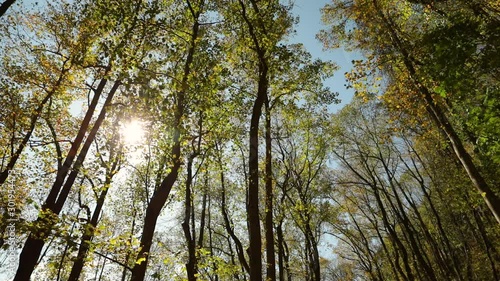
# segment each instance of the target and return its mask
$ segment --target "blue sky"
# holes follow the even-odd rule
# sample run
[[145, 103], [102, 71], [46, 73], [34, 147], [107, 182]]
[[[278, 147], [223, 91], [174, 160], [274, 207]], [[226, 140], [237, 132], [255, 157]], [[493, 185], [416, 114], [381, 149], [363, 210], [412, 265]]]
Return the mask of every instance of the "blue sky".
[[325, 28], [321, 21], [321, 14], [320, 9], [331, 0], [296, 0], [295, 5], [293, 10], [294, 14], [299, 16], [299, 24], [295, 28], [297, 32], [291, 41], [304, 44], [305, 48], [311, 53], [314, 58], [319, 58], [323, 60], [330, 60], [335, 62], [341, 68], [336, 72], [334, 77], [325, 81], [325, 85], [329, 87], [334, 91], [338, 92], [341, 100], [341, 104], [333, 107], [334, 110], [338, 110], [344, 105], [350, 102], [353, 95], [352, 89], [347, 90], [344, 86], [345, 82], [344, 73], [349, 71], [352, 65], [351, 62], [354, 59], [359, 59], [359, 54], [350, 53], [342, 49], [324, 51], [321, 43], [315, 37], [320, 30]]

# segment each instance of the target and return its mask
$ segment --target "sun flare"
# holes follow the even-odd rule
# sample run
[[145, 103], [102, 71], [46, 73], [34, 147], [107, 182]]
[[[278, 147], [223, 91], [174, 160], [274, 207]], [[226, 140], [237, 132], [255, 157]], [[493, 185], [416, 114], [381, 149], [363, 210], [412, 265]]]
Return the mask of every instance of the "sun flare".
[[132, 120], [127, 123], [123, 124], [120, 131], [123, 138], [126, 144], [132, 145], [136, 145], [141, 143], [145, 134], [144, 128], [142, 127], [145, 125], [141, 122], [137, 120]]

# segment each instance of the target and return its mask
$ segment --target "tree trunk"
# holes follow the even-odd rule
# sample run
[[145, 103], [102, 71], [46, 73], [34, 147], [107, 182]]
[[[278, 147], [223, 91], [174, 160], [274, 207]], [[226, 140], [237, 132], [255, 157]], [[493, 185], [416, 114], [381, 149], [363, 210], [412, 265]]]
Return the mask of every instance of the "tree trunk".
[[6, 0], [1, 4], [0, 9], [0, 17], [2, 17], [9, 8], [15, 1], [16, 0]]
[[189, 48], [184, 66], [181, 87], [176, 95], [176, 111], [173, 126], [174, 130], [173, 137], [173, 143], [171, 152], [173, 164], [171, 170], [154, 193], [148, 206], [147, 205], [145, 220], [143, 227], [143, 231], [140, 244], [141, 248], [137, 256], [136, 262], [132, 270], [131, 281], [143, 281], [145, 277], [151, 247], [157, 220], [175, 182], [176, 182], [181, 163], [181, 141], [182, 119], [184, 117], [185, 97], [188, 86], [188, 76], [190, 75], [199, 33], [199, 24], [198, 19], [201, 13], [200, 11], [195, 12], [191, 9], [194, 22], [192, 28]]
[[277, 229], [277, 234], [278, 254], [278, 258], [279, 280], [281, 281], [285, 281], [285, 277], [284, 258], [284, 245], [283, 247], [284, 242], [282, 226], [282, 222], [281, 220], [278, 224]]
[[177, 140], [173, 149], [174, 151], [174, 164], [171, 170], [158, 189], [154, 193], [149, 205], [147, 206], [145, 219], [144, 221], [143, 230], [140, 243], [141, 247], [132, 271], [131, 281], [143, 281], [145, 277], [148, 262], [157, 220], [160, 213], [178, 176], [178, 171], [180, 167], [180, 160], [178, 159], [180, 152], [180, 138], [179, 133], [176, 133], [177, 137], [173, 137]]
[[[62, 186], [65, 178], [87, 129], [98, 99], [101, 93], [97, 90], [94, 97], [80, 128], [80, 130], [70, 150], [61, 170], [58, 170], [56, 180], [44, 204], [35, 224], [43, 226], [43, 231], [40, 233], [31, 233], [28, 238], [20, 254], [19, 265], [14, 281], [29, 281], [31, 275], [37, 263], [44, 245], [44, 237], [50, 233], [55, 223], [54, 216], [58, 216], [67, 197], [78, 172], [78, 169], [83, 162], [90, 146], [94, 139], [97, 132], [105, 117], [106, 111], [120, 83], [116, 81], [112, 89], [111, 89], [98, 117], [78, 156], [77, 162], [67, 182]], [[105, 80], [101, 80], [100, 86], [101, 92], [104, 87]], [[61, 191], [58, 199], [59, 190]]]
[[[259, 41], [259, 37], [255, 30], [254, 24], [249, 20], [246, 10], [246, 5], [241, 0], [239, 1], [242, 11], [242, 16], [247, 25], [254, 49], [258, 59], [258, 80], [257, 95], [254, 101], [251, 118], [249, 136], [249, 168], [249, 180], [247, 194], [248, 198], [247, 205], [247, 215], [249, 238], [249, 247], [248, 252], [249, 256], [250, 276], [250, 281], [262, 281], [262, 242], [259, 209], [259, 158], [258, 154], [259, 138], [259, 124], [262, 113], [262, 108], [267, 98], [268, 84], [268, 68], [265, 50]], [[256, 2], [252, 0], [251, 3], [255, 13], [259, 13]]]
[[245, 257], [243, 247], [241, 242], [234, 232], [232, 228], [226, 208], [226, 194], [225, 177], [223, 171], [221, 159], [219, 158], [220, 171], [221, 191], [221, 212], [223, 217], [224, 223], [225, 228], [228, 233], [234, 242], [235, 243], [236, 251], [239, 261], [241, 265], [245, 270], [245, 271], [249, 273], [250, 269]]
[[248, 193], [247, 212], [250, 246], [249, 250], [250, 268], [250, 281], [262, 281], [262, 263], [261, 250], [262, 246], [260, 221], [259, 214], [259, 176], [258, 172], [259, 168], [258, 158], [259, 132], [259, 120], [261, 115], [261, 111], [264, 99], [259, 86], [259, 92], [257, 97], [254, 102], [249, 135], [249, 180]]
[[276, 265], [275, 256], [273, 222], [273, 190], [272, 167], [272, 160], [271, 147], [272, 143], [271, 136], [271, 111], [268, 98], [266, 98], [265, 103], [266, 120], [265, 127], [266, 160], [265, 173], [265, 184], [266, 196], [265, 221], [266, 229], [265, 227], [266, 243], [266, 256], [267, 266], [266, 264], [267, 274], [266, 281], [276, 281]]
[[70, 275], [67, 281], [78, 281], [84, 265], [85, 259], [89, 251], [91, 242], [94, 237], [96, 228], [99, 220], [101, 211], [113, 177], [117, 170], [118, 161], [119, 160], [115, 159], [110, 170], [107, 173], [106, 178], [102, 192], [100, 194], [93, 212], [91, 220], [85, 224], [84, 229], [85, 229], [84, 233], [81, 238], [78, 252], [77, 256], [73, 264]]
[[185, 209], [184, 220], [182, 226], [187, 245], [188, 251], [188, 262], [185, 264], [186, 268], [187, 277], [188, 281], [196, 281], [197, 279], [196, 243], [194, 235], [191, 234], [195, 232], [195, 228], [191, 229], [190, 224], [190, 219], [192, 214], [193, 195], [191, 191], [191, 188], [193, 176], [192, 170], [193, 160], [196, 154], [192, 154], [189, 158], [187, 165], [187, 177], [185, 189]]

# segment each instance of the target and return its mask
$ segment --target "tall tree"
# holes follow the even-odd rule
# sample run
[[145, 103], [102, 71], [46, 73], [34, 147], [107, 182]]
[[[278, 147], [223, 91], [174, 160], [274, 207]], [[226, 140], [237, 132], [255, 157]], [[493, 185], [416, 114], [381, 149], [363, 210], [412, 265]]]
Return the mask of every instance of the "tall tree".
[[200, 18], [202, 14], [206, 12], [205, 1], [181, 1], [187, 6], [182, 14], [187, 14], [189, 25], [187, 33], [190, 36], [185, 40], [186, 44], [183, 50], [185, 57], [182, 70], [173, 72], [178, 74], [178, 83], [174, 84], [175, 93], [173, 99], [175, 102], [173, 122], [170, 126], [173, 128], [172, 135], [172, 141], [170, 154], [171, 164], [168, 175], [162, 181], [159, 187], [154, 191], [147, 207], [141, 239], [141, 247], [132, 271], [131, 281], [144, 280], [157, 220], [166, 201], [176, 181], [183, 161], [181, 153], [181, 145], [185, 114], [187, 107], [188, 96], [192, 79], [192, 71], [195, 58], [199, 50], [198, 44], [202, 39], [202, 35], [200, 31]]
[[[464, 144], [464, 139], [459, 132], [460, 124], [451, 121], [444, 98], [456, 90], [456, 86], [449, 83], [452, 78], [448, 77], [443, 78], [439, 72], [428, 72], [423, 61], [426, 53], [425, 48], [416, 48], [412, 46], [426, 46], [419, 38], [426, 37], [434, 31], [441, 29], [439, 20], [444, 20], [446, 24], [455, 28], [461, 26], [464, 19], [472, 24], [479, 24], [487, 31], [494, 20], [490, 17], [476, 19], [470, 6], [463, 3], [457, 4], [464, 9], [455, 12], [455, 5], [449, 4], [439, 5], [439, 10], [431, 12], [427, 9], [438, 6], [412, 6], [408, 1], [396, 6], [390, 1], [372, 0], [374, 1], [356, 1], [352, 2], [336, 1], [325, 8], [325, 19], [332, 23], [332, 29], [328, 32], [323, 32], [321, 36], [326, 44], [340, 44], [339, 40], [354, 43], [355, 46], [372, 54], [373, 66], [381, 66], [392, 79], [393, 84], [404, 76], [406, 81], [411, 82], [412, 90], [419, 96], [407, 97], [403, 100], [418, 101], [427, 112], [429, 117], [443, 133], [472, 182], [499, 223], [500, 223], [500, 201], [496, 187], [492, 186], [478, 166]], [[471, 57], [469, 46], [461, 44], [463, 39], [458, 36], [444, 40], [438, 39], [443, 43], [451, 39], [455, 54], [459, 56], [464, 55]], [[480, 57], [486, 54], [491, 55], [491, 48], [499, 43], [495, 40], [485, 40], [480, 43], [489, 46], [479, 51]], [[445, 67], [456, 69], [454, 60], [448, 60]], [[489, 116], [496, 116], [498, 112], [490, 111]], [[471, 60], [467, 63], [475, 64], [483, 62]], [[355, 24], [354, 29], [345, 28], [350, 24]], [[473, 38], [477, 29], [468, 34]], [[462, 30], [468, 33], [472, 30]], [[478, 75], [472, 73], [468, 75]]]
[[[255, 69], [255, 73], [250, 75], [255, 82], [255, 90], [256, 96], [253, 102], [249, 132], [249, 147], [248, 170], [249, 178], [247, 194], [247, 214], [249, 238], [249, 264], [251, 280], [262, 280], [262, 242], [260, 221], [259, 198], [259, 127], [263, 106], [268, 99], [269, 83], [270, 79], [269, 75], [270, 61], [276, 51], [277, 43], [286, 35], [289, 30], [291, 22], [286, 7], [277, 1], [264, 4], [254, 0], [246, 1], [241, 0], [235, 4], [233, 9], [227, 12], [226, 17], [240, 26], [242, 34], [239, 39], [241, 43], [250, 42], [251, 49], [244, 50], [247, 46], [240, 46], [245, 53], [250, 53], [252, 69]], [[272, 268], [268, 268], [269, 277], [273, 280], [275, 279], [274, 261], [269, 261]], [[271, 247], [271, 240], [269, 250], [273, 252], [275, 247]], [[233, 15], [236, 10], [238, 18]], [[273, 259], [271, 252], [269, 258]]]

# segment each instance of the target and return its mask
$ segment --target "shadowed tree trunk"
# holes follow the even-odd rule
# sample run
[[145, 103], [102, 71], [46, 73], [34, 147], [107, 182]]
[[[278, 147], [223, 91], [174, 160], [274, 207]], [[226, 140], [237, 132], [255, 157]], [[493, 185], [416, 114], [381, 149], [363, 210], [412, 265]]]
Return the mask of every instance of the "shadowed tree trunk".
[[[120, 168], [119, 166], [121, 150], [123, 149], [121, 144], [116, 157], [111, 164], [110, 168], [107, 168], [105, 181], [101, 192], [97, 200], [91, 219], [84, 226], [85, 231], [80, 239], [80, 243], [77, 255], [72, 267], [68, 281], [78, 281], [91, 245], [91, 242], [94, 237], [96, 228], [99, 220], [101, 211], [105, 201], [105, 199], [112, 181], [113, 176], [117, 173]], [[113, 148], [110, 153], [110, 158], [114, 156]], [[85, 206], [88, 210], [89, 207]]]
[[[197, 172], [193, 173], [193, 160], [200, 154], [201, 148], [203, 122], [202, 115], [200, 113], [198, 137], [197, 145], [193, 145], [193, 150], [188, 158], [187, 169], [187, 176], [185, 190], [185, 202], [184, 219], [182, 223], [182, 227], [186, 241], [188, 250], [188, 261], [185, 265], [188, 279], [190, 281], [196, 281], [198, 273], [198, 262], [196, 254], [196, 234], [194, 208], [193, 201], [194, 203], [194, 195], [192, 191], [192, 184]], [[201, 221], [200, 224], [200, 233], [203, 226]]]
[[239, 261], [243, 269], [249, 274], [250, 269], [247, 261], [245, 257], [243, 245], [239, 239], [236, 235], [231, 224], [227, 211], [226, 200], [226, 183], [224, 171], [221, 156], [220, 158], [221, 153], [220, 149], [216, 143], [216, 149], [218, 152], [219, 157], [218, 162], [220, 171], [221, 193], [221, 211], [224, 222], [224, 226], [227, 232], [235, 244], [236, 249], [236, 253]]
[[145, 277], [151, 247], [158, 217], [167, 200], [173, 186], [177, 179], [180, 167], [182, 162], [181, 157], [181, 142], [182, 118], [184, 117], [186, 93], [188, 88], [188, 76], [190, 75], [199, 36], [199, 18], [202, 11], [194, 11], [189, 1], [187, 1], [194, 22], [191, 28], [191, 34], [180, 87], [176, 94], [176, 107], [174, 121], [172, 125], [174, 129], [172, 143], [171, 155], [173, 163], [168, 174], [153, 194], [150, 202], [147, 207], [144, 221], [143, 230], [140, 243], [141, 247], [137, 257], [136, 262], [132, 270], [131, 281], [143, 281]]
[[267, 266], [266, 264], [267, 274], [266, 281], [276, 281], [276, 272], [275, 249], [274, 245], [273, 202], [274, 199], [273, 194], [272, 162], [272, 157], [271, 150], [272, 146], [271, 133], [271, 110], [268, 97], [266, 98], [265, 103], [266, 120], [265, 127], [266, 160], [265, 173], [265, 197], [266, 199], [265, 217], [266, 255]]
[[7, 0], [3, 2], [0, 7], [0, 17], [2, 17], [5, 13], [15, 1], [16, 0]]
[[[240, 0], [240, 2], [242, 16], [247, 25], [251, 40], [258, 59], [258, 82], [256, 97], [253, 104], [251, 118], [249, 136], [249, 157], [248, 161], [249, 177], [249, 181], [247, 193], [247, 214], [249, 238], [249, 247], [248, 252], [249, 256], [250, 278], [251, 281], [262, 281], [262, 242], [259, 209], [259, 158], [258, 154], [259, 138], [259, 125], [263, 106], [268, 94], [268, 68], [265, 49], [261, 45], [258, 35], [255, 30], [255, 27], [248, 17], [245, 4]], [[255, 1], [251, 1], [254, 8], [254, 12], [258, 14]]]
[[[39, 226], [42, 230], [37, 233], [30, 233], [21, 253], [19, 260], [19, 266], [14, 281], [29, 281], [32, 273], [37, 263], [44, 245], [44, 239], [49, 234], [56, 222], [56, 219], [60, 212], [65, 202], [82, 164], [86, 157], [88, 151], [105, 117], [107, 108], [110, 104], [121, 82], [116, 81], [109, 93], [99, 115], [80, 152], [73, 166], [72, 164], [77, 151], [83, 139], [96, 106], [101, 93], [107, 80], [103, 79], [95, 93], [94, 97], [80, 128], [79, 132], [62, 167], [57, 174], [56, 179], [37, 219], [35, 225]], [[73, 169], [64, 184], [64, 180], [72, 165]]]

